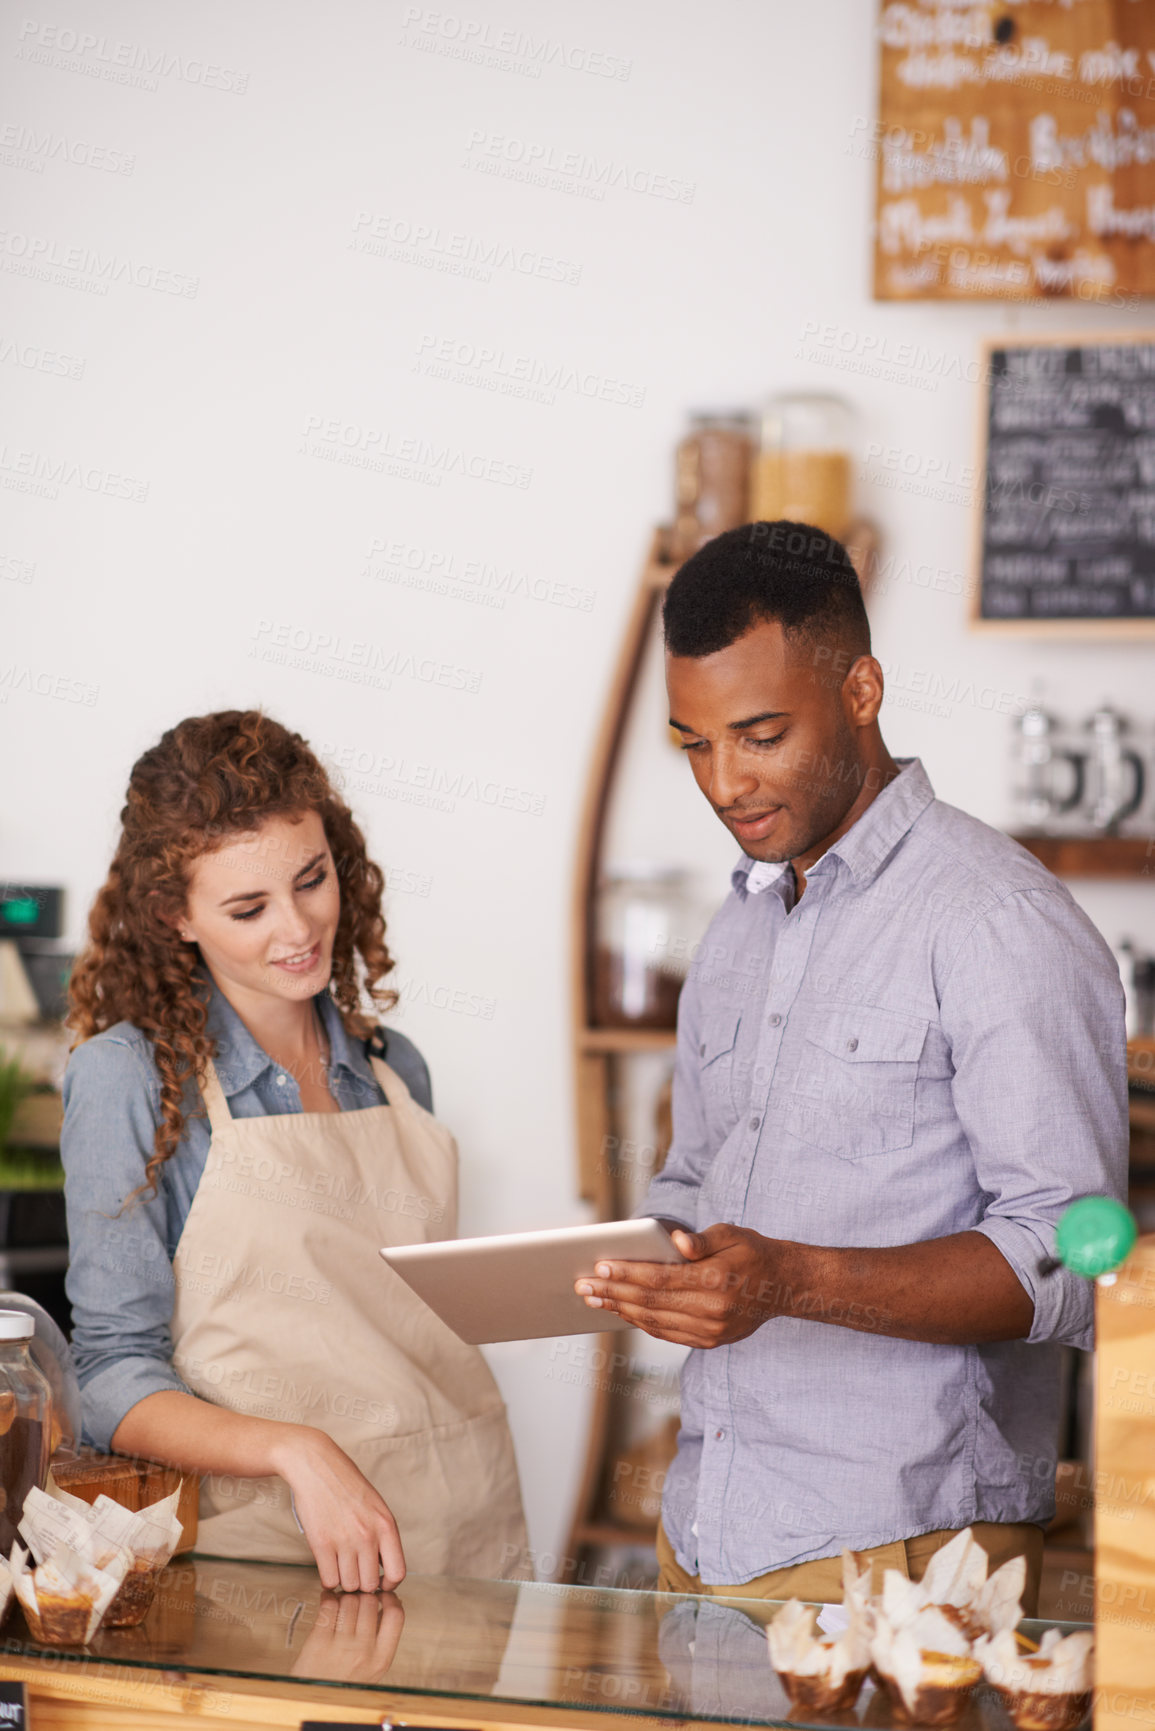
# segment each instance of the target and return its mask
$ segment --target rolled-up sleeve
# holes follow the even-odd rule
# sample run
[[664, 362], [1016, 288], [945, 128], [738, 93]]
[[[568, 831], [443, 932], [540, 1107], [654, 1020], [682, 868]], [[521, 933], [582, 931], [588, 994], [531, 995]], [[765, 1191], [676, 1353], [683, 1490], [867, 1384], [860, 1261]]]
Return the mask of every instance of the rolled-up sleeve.
[[172, 1366], [171, 1325], [175, 1284], [165, 1236], [165, 1204], [160, 1196], [145, 1195], [124, 1206], [142, 1182], [156, 1131], [158, 1104], [143, 1056], [128, 1042], [107, 1037], [81, 1045], [70, 1059], [63, 1083], [64, 1117], [61, 1139], [70, 1250], [67, 1292], [73, 1311], [72, 1345], [82, 1392], [84, 1435], [98, 1449], [107, 1450], [117, 1426], [130, 1409], [149, 1394], [167, 1390], [188, 1391]]
[[1088, 1195], [1127, 1196], [1128, 1116], [1123, 992], [1117, 968], [1103, 939], [1062, 888], [1017, 891], [975, 923], [960, 946], [941, 993], [941, 1023], [952, 1047], [954, 1106], [973, 1153], [978, 1181], [988, 1200], [978, 1229], [996, 1245], [1035, 1304], [1030, 1342], [1052, 1341], [1087, 1349], [1093, 1344], [1093, 1291], [1091, 1283], [1063, 1269], [1041, 1275], [1040, 1264], [1053, 1254], [1055, 1226], [1069, 1202]]

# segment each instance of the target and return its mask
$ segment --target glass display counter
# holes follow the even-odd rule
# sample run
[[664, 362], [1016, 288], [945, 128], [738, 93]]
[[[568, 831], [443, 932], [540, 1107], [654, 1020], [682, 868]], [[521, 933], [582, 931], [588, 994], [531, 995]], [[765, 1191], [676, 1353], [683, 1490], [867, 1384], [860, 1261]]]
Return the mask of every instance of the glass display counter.
[[[313, 1569], [192, 1558], [169, 1565], [149, 1618], [138, 1629], [99, 1631], [90, 1648], [48, 1649], [32, 1641], [16, 1608], [0, 1635], [0, 1674], [27, 1682], [36, 1727], [156, 1730], [178, 1715], [234, 1731], [260, 1726], [298, 1726], [304, 1720], [488, 1728], [562, 1727], [609, 1731], [614, 1722], [678, 1724], [689, 1721], [812, 1727], [890, 1727], [886, 1698], [866, 1687], [854, 1712], [821, 1720], [792, 1712], [770, 1664], [764, 1626], [780, 1607], [768, 1601], [703, 1599], [607, 1589], [433, 1577], [408, 1578], [396, 1594], [343, 1596], [324, 1592]], [[979, 1693], [959, 1723], [959, 1731], [1006, 1731], [1002, 1709]], [[1043, 1625], [1027, 1623], [1022, 1630], [1037, 1639]]]

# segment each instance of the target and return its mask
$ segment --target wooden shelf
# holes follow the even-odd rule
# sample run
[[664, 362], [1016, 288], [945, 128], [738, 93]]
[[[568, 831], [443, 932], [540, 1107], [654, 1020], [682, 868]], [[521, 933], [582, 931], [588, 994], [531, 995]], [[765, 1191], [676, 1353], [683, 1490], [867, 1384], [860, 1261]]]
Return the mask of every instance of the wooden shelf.
[[676, 1045], [676, 1032], [671, 1029], [656, 1030], [623, 1028], [589, 1028], [579, 1032], [578, 1039], [581, 1049], [586, 1052], [599, 1053], [639, 1053], [666, 1050]]
[[655, 1545], [657, 1526], [656, 1522], [636, 1526], [609, 1520], [595, 1520], [581, 1523], [573, 1529], [571, 1540], [580, 1544], [596, 1546], [619, 1545]]
[[1131, 836], [1058, 836], [1019, 834], [1012, 838], [1058, 876], [1065, 877], [1149, 880], [1155, 885], [1155, 837]]
[[1155, 1133], [1155, 1095], [1150, 1100], [1138, 1099], [1133, 1094], [1129, 1101], [1129, 1121], [1132, 1128]]

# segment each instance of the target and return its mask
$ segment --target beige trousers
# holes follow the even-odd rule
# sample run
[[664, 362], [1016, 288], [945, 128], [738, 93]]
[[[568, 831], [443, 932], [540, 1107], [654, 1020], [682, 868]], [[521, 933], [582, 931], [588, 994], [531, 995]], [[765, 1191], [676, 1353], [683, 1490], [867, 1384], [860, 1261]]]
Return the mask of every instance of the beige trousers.
[[[791, 1598], [830, 1603], [842, 1602], [841, 1555], [834, 1555], [774, 1571], [738, 1585], [704, 1584], [698, 1577], [689, 1575], [678, 1563], [663, 1527], [659, 1525], [657, 1540], [659, 1569], [658, 1592], [702, 1594], [717, 1597], [760, 1598], [778, 1601]], [[972, 1523], [971, 1530], [975, 1540], [987, 1552], [992, 1569], [1019, 1555], [1026, 1556], [1027, 1574], [1023, 1598], [1024, 1616], [1036, 1616], [1043, 1557], [1044, 1529], [1032, 1524]], [[942, 1529], [855, 1553], [861, 1563], [872, 1562], [872, 1589], [879, 1590], [883, 1570], [896, 1569], [913, 1581], [921, 1579], [932, 1556], [955, 1536], [956, 1530]]]

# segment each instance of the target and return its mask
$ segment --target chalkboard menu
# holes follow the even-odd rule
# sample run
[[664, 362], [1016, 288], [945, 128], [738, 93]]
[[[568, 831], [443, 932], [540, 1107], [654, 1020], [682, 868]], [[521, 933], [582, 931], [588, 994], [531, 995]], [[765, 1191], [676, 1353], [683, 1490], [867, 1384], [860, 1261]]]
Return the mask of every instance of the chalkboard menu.
[[978, 621], [1030, 624], [1098, 621], [1121, 632], [1137, 629], [1136, 621], [1155, 621], [1155, 337], [1139, 340], [1005, 343], [989, 347], [986, 455], [981, 493], [980, 568], [976, 613]]

